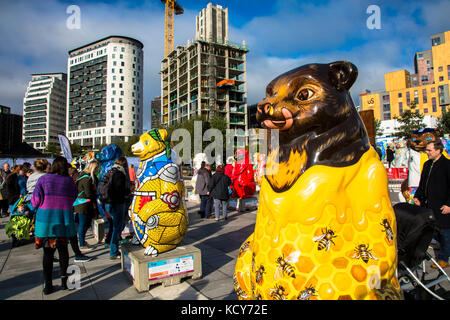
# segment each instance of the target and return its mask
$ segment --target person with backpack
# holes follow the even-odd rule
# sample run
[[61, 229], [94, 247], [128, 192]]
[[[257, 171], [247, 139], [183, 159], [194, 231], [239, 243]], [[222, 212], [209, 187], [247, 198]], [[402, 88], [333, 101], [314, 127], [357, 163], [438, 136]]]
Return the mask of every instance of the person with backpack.
[[74, 211], [76, 214], [76, 220], [78, 220], [78, 234], [79, 248], [83, 250], [89, 248], [85, 240], [86, 233], [95, 215], [96, 207], [96, 191], [97, 179], [96, 174], [99, 167], [98, 161], [94, 159], [88, 163], [77, 180], [76, 182], [78, 191], [77, 203], [74, 207]]
[[227, 220], [227, 212], [228, 202], [230, 195], [229, 188], [231, 184], [231, 180], [230, 177], [224, 174], [224, 166], [220, 165], [216, 167], [216, 172], [212, 176], [208, 186], [208, 188], [210, 195], [214, 200], [215, 221], [219, 221], [220, 211], [220, 205], [222, 205], [222, 213], [224, 220]]
[[120, 254], [118, 250], [121, 233], [123, 226], [123, 217], [127, 199], [130, 195], [130, 186], [129, 179], [126, 172], [127, 165], [127, 161], [125, 157], [121, 156], [115, 162], [112, 168], [105, 174], [98, 187], [98, 191], [101, 201], [105, 203], [105, 208], [107, 213], [109, 226], [109, 231], [105, 241], [106, 245], [110, 244], [110, 260], [120, 259]]

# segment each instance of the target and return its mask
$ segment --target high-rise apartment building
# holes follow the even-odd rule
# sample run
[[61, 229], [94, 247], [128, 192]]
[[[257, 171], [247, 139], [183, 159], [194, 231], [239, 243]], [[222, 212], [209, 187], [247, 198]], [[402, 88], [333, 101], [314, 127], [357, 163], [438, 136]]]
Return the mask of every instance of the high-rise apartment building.
[[196, 35], [195, 39], [199, 40], [208, 41], [225, 44], [228, 43], [228, 8], [223, 8], [219, 5], [213, 7], [212, 3], [208, 3], [207, 7], [201, 10], [199, 14], [196, 18]]
[[128, 37], [118, 36], [110, 36], [69, 51], [68, 66], [68, 74], [67, 103], [68, 107], [67, 120], [67, 136], [71, 142], [79, 144], [86, 149], [96, 149], [102, 144], [110, 144], [119, 139], [127, 142], [130, 136], [142, 134], [143, 124], [143, 44], [139, 41]]
[[426, 116], [429, 115], [436, 117], [441, 117], [443, 112], [447, 112], [447, 107], [450, 103], [449, 89], [450, 81], [450, 31], [447, 31], [431, 36], [431, 50], [416, 53], [415, 58], [415, 74], [411, 74], [406, 70], [401, 70], [392, 72], [385, 74], [385, 91], [372, 93], [367, 92], [360, 94], [360, 105], [363, 110], [373, 109], [375, 118], [379, 120], [390, 120], [397, 116], [401, 116], [405, 110], [410, 110], [421, 113]]
[[161, 115], [161, 97], [155, 97], [151, 102], [150, 114], [151, 124], [151, 128], [153, 129], [157, 129], [160, 127]]
[[23, 141], [26, 142], [36, 149], [43, 151], [49, 143], [59, 144], [58, 134], [65, 134], [66, 107], [67, 75], [64, 73], [45, 73], [43, 74], [32, 74], [32, 78], [28, 85], [26, 93], [23, 102]]
[[210, 117], [215, 115], [222, 116], [226, 119], [229, 128], [246, 130], [247, 122], [246, 54], [249, 50], [245, 46], [245, 42], [241, 44], [233, 44], [228, 41], [228, 11], [219, 6], [214, 7], [209, 3], [207, 8], [202, 10], [196, 20], [196, 24], [199, 31], [194, 41], [188, 41], [186, 46], [179, 46], [161, 61], [161, 125], [170, 125], [187, 120], [195, 116], [201, 116]]

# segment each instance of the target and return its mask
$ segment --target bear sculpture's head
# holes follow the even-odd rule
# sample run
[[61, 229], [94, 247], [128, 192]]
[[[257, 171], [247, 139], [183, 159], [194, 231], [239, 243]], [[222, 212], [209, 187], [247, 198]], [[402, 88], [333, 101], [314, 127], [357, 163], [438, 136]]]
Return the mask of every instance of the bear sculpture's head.
[[137, 156], [142, 160], [146, 160], [164, 151], [165, 151], [169, 159], [171, 154], [170, 147], [170, 141], [169, 136], [167, 130], [163, 129], [153, 129], [141, 135], [138, 142], [131, 147], [132, 153]]
[[270, 82], [266, 89], [266, 97], [258, 104], [256, 118], [263, 128], [279, 130], [279, 148], [276, 148], [280, 168], [276, 170], [279, 174], [267, 174], [267, 178], [273, 189], [278, 192], [282, 192], [290, 188], [302, 173], [310, 167], [317, 164], [338, 167], [351, 165], [357, 162], [361, 156], [370, 146], [364, 125], [353, 103], [349, 90], [357, 78], [358, 72], [356, 66], [346, 61], [339, 61], [327, 64], [309, 64], [284, 73]]

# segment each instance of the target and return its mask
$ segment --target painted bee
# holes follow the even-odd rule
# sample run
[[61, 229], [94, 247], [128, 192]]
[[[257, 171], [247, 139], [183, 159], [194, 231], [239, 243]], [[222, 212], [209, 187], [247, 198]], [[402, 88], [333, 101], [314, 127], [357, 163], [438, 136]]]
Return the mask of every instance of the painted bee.
[[235, 291], [238, 297], [238, 298], [242, 299], [246, 299], [249, 297], [246, 294], [239, 285], [237, 279], [236, 275], [234, 273], [233, 278], [233, 282]]
[[258, 290], [255, 296], [254, 294], [254, 300], [262, 300], [262, 297], [259, 291]]
[[276, 271], [275, 269], [274, 278], [276, 280], [285, 275], [289, 276], [290, 277], [295, 278], [295, 267], [291, 264], [295, 264], [297, 262], [300, 255], [300, 251], [294, 251], [285, 258], [283, 256], [278, 258], [277, 261], [278, 265]]
[[352, 257], [353, 259], [357, 259], [361, 258], [366, 264], [370, 259], [377, 260], [379, 259], [370, 252], [373, 250], [369, 250], [369, 246], [364, 244], [361, 244], [357, 247], [355, 247], [355, 252], [353, 256]]
[[244, 242], [241, 246], [239, 250], [239, 252], [238, 256], [241, 257], [244, 253], [250, 249], [250, 241], [245, 241], [247, 242]]
[[318, 250], [323, 250], [324, 248], [327, 252], [329, 250], [331, 242], [332, 243], [335, 245], [335, 244], [332, 239], [336, 237], [337, 237], [331, 229], [325, 228], [325, 232], [324, 230], [322, 230], [323, 234], [320, 235], [313, 238], [313, 241], [318, 242]]
[[391, 242], [393, 240], [394, 236], [394, 234], [389, 222], [388, 219], [383, 219], [382, 223], [380, 223], [384, 228], [385, 229], [381, 231], [386, 233], [386, 237], [389, 242]]
[[275, 300], [284, 300], [286, 299], [286, 295], [285, 290], [281, 285], [275, 285], [275, 288], [271, 289], [270, 290], [270, 297], [274, 299]]
[[265, 269], [263, 265], [260, 265], [260, 266], [256, 272], [256, 283], [258, 284], [262, 284], [263, 280], [263, 274], [266, 273]]
[[312, 296], [316, 296], [316, 292], [315, 288], [311, 285], [310, 286], [305, 288], [305, 290], [301, 291], [298, 297], [298, 300], [309, 300]]

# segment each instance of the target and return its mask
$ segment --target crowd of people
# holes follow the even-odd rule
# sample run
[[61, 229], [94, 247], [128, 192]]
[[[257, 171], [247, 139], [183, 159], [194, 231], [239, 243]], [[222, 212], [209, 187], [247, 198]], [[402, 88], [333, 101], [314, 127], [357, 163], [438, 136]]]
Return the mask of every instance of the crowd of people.
[[[224, 220], [227, 220], [228, 201], [231, 194], [231, 183], [232, 165], [228, 163], [225, 167], [221, 165], [217, 166], [214, 175], [211, 171], [211, 165], [203, 161], [199, 170], [195, 187], [195, 192], [200, 196], [200, 207], [199, 214], [201, 218], [213, 218], [218, 222], [220, 219], [220, 208], [222, 208], [222, 215]], [[214, 207], [214, 215], [212, 215], [212, 210]]]
[[[109, 199], [98, 200], [98, 190], [99, 182], [97, 176], [99, 164], [95, 159], [89, 162], [81, 173], [70, 165], [64, 157], [59, 156], [54, 159], [52, 165], [45, 159], [35, 159], [33, 168], [29, 162], [11, 167], [8, 163], [4, 163], [0, 173], [1, 180], [0, 205], [2, 217], [7, 217], [12, 214], [19, 199], [30, 203], [34, 220], [34, 236], [36, 249], [43, 249], [44, 294], [49, 294], [54, 291], [52, 279], [53, 263], [59, 261], [61, 280], [61, 288], [67, 289], [67, 270], [69, 263], [68, 243], [74, 252], [74, 262], [89, 262], [92, 258], [82, 253], [93, 248], [86, 241], [86, 232], [91, 225], [92, 219], [97, 219], [99, 215], [98, 205], [104, 206], [105, 218], [109, 225], [109, 230], [104, 241], [105, 248], [110, 248], [110, 260], [120, 259], [119, 244], [128, 239], [122, 239], [121, 235], [127, 222], [128, 216], [127, 209], [131, 201], [131, 193], [133, 189], [135, 176], [134, 169], [128, 167], [126, 157], [119, 157], [112, 168], [106, 175], [110, 178], [108, 191], [110, 195]], [[54, 255], [57, 249], [59, 260]]]

